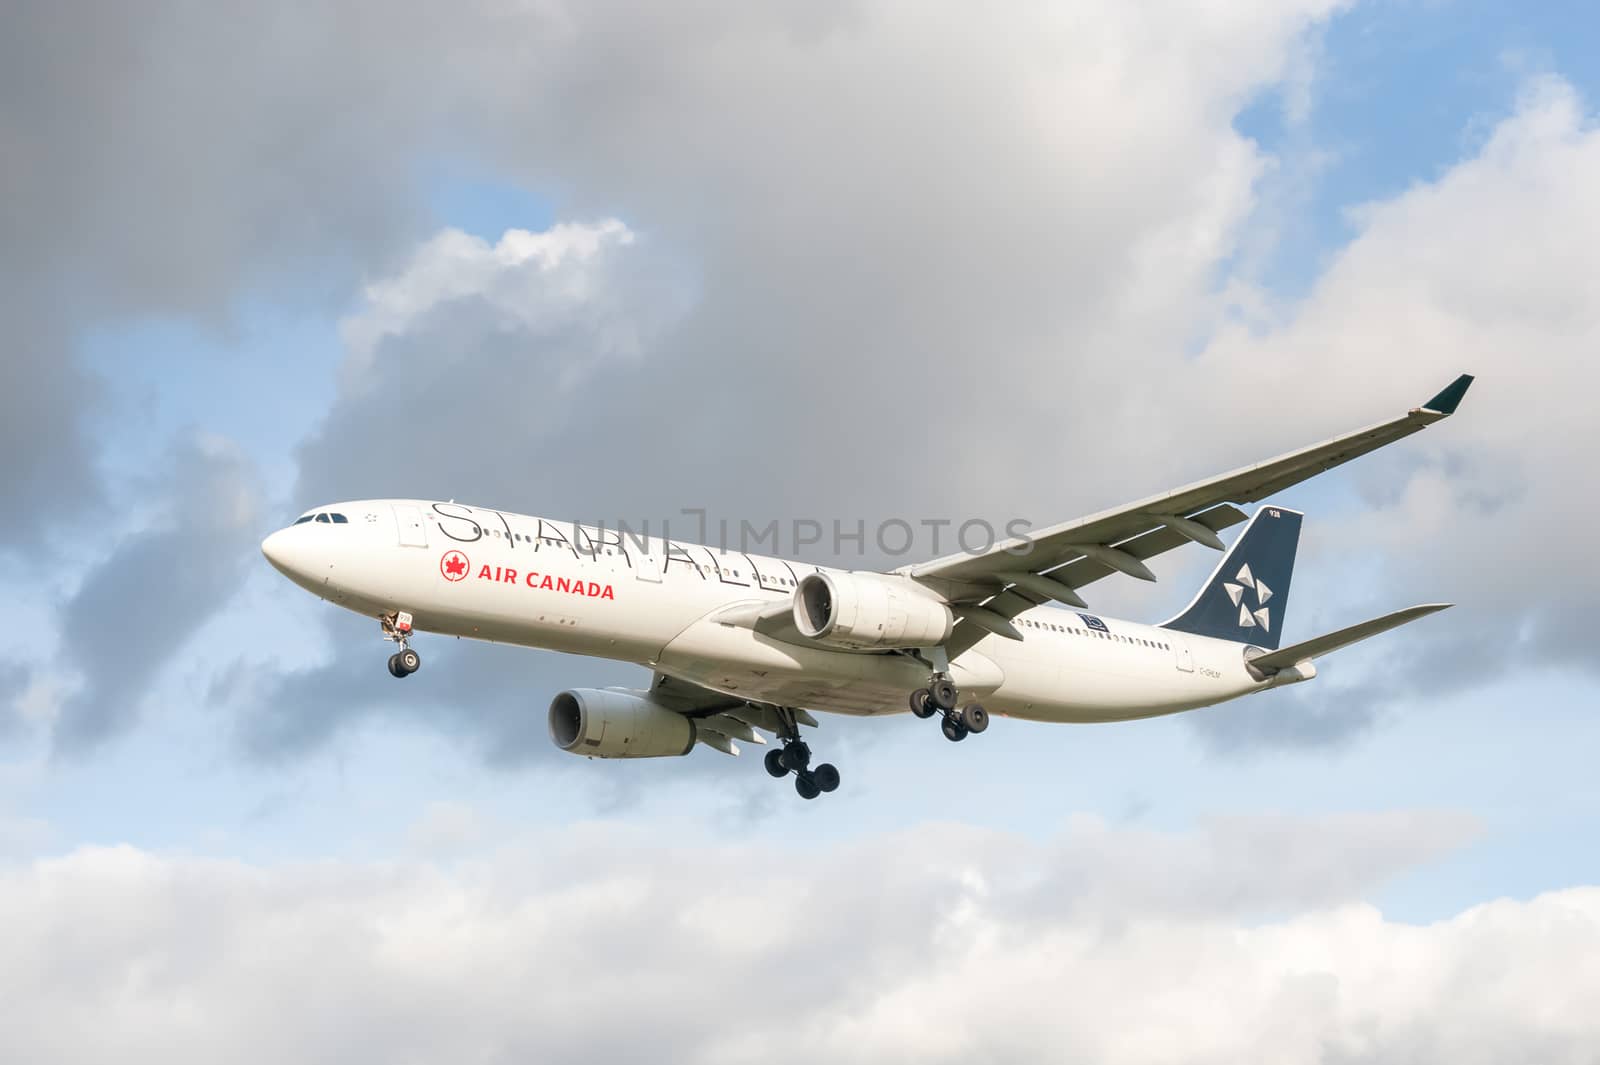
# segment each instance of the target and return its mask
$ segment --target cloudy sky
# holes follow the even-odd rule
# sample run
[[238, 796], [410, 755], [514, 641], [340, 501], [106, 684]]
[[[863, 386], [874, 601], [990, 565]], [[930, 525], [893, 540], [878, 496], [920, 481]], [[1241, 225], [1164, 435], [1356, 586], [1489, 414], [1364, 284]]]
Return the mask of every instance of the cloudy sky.
[[[0, 14], [0, 584], [10, 630], [0, 649], [0, 996], [0, 1059], [19, 1061], [874, 1061], [1600, 1061], [1600, 783], [1599, 570], [1592, 465], [1600, 453], [1600, 18], [1565, 0], [1524, 12], [1483, 0], [1232, 0], [1226, 3], [971, 5], [852, 0], [655, 4], [557, 0], [239, 5], [22, 2]], [[451, 497], [564, 518], [665, 518], [699, 507], [715, 520], [1065, 519], [1399, 413], [1465, 370], [1480, 379], [1457, 419], [1280, 499], [1307, 511], [1291, 640], [1417, 601], [1454, 600], [1458, 609], [1327, 661], [1317, 683], [1170, 719], [1083, 728], [1004, 722], [959, 747], [913, 719], [826, 720], [813, 745], [844, 772], [839, 793], [806, 805], [748, 756], [588, 764], [549, 746], [543, 712], [557, 689], [639, 681], [643, 670], [553, 654], [422, 640], [427, 669], [397, 686], [373, 624], [310, 599], [263, 563], [259, 539], [318, 501], [384, 495]], [[1093, 589], [1098, 610], [1153, 621], [1185, 602], [1212, 559], [1198, 548], [1163, 560], [1157, 586], [1111, 579]]]

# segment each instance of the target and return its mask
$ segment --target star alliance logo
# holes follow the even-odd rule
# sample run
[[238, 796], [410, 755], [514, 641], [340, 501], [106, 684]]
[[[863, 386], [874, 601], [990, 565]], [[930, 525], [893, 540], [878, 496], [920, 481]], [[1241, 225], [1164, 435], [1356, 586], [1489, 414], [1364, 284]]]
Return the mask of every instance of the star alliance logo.
[[[1247, 563], [1239, 570], [1234, 582], [1224, 582], [1223, 587], [1233, 604], [1240, 609], [1238, 623], [1241, 628], [1261, 627], [1264, 631], [1270, 631], [1270, 613], [1266, 604], [1274, 593], [1264, 582], [1254, 577]], [[1247, 588], [1255, 593], [1256, 608], [1253, 612], [1244, 600]]]

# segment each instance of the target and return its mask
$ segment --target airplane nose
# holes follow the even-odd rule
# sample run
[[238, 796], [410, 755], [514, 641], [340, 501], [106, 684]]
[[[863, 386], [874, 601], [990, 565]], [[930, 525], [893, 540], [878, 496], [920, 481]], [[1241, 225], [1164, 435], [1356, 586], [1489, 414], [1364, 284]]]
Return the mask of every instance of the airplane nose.
[[271, 564], [281, 572], [288, 574], [290, 570], [290, 530], [281, 528], [264, 539], [261, 544], [262, 553]]
[[289, 526], [270, 534], [261, 543], [261, 551], [274, 568], [293, 582], [322, 596], [329, 592], [335, 566], [348, 556], [341, 551], [338, 544], [328, 542], [331, 537], [325, 535], [327, 526], [308, 526]]

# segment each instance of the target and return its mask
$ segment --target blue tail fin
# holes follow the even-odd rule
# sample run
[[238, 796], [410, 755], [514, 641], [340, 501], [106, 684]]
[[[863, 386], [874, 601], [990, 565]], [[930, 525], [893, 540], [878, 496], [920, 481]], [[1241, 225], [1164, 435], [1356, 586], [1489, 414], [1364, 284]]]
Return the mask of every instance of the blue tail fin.
[[1259, 508], [1187, 609], [1160, 627], [1254, 645], [1271, 650], [1278, 649], [1289, 598], [1292, 573], [1303, 514], [1276, 506]]

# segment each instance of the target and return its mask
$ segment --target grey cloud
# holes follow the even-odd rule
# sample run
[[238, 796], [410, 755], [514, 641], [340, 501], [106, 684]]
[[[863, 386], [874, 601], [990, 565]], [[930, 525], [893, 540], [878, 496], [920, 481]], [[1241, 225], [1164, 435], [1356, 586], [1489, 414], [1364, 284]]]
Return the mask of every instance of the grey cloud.
[[152, 680], [186, 641], [231, 595], [247, 562], [253, 560], [259, 491], [252, 466], [224, 443], [188, 441], [174, 450], [164, 483], [154, 487], [164, 509], [155, 526], [126, 540], [90, 571], [62, 609], [61, 638], [71, 664], [82, 678], [82, 688], [64, 702], [54, 726], [54, 744], [59, 753], [82, 754], [131, 726]]
[[[250, 10], [174, 1], [133, 8], [118, 3], [12, 5], [0, 41], [0, 314], [8, 329], [0, 354], [0, 511], [0, 551], [60, 553], [74, 549], [85, 520], [107, 525], [113, 500], [95, 466], [94, 441], [117, 438], [119, 409], [78, 354], [87, 333], [134, 318], [169, 315], [224, 329], [232, 308], [251, 296], [302, 309], [342, 304], [361, 277], [379, 271], [423, 232], [425, 161], [455, 138], [473, 80], [445, 73], [470, 71], [477, 49], [455, 31], [485, 33], [487, 24], [422, 4], [281, 5]], [[83, 751], [127, 725], [152, 677], [233, 588], [230, 579], [254, 552], [234, 517], [203, 510], [231, 473], [193, 455], [180, 461], [172, 491], [181, 522], [132, 538], [90, 571], [63, 615], [62, 643], [86, 686], [66, 704], [55, 728], [58, 750]]]
[[1261, 694], [1193, 712], [1190, 723], [1211, 750], [1228, 755], [1299, 749], [1325, 749], [1348, 745], [1372, 730], [1382, 718], [1384, 709], [1405, 694], [1381, 679], [1364, 674], [1354, 683], [1340, 681], [1337, 666], [1325, 666], [1333, 673], [1305, 686]]
[[[315, 292], [332, 281], [341, 296], [351, 272], [404, 241], [417, 219], [417, 173], [394, 168], [440, 130], [442, 99], [426, 86], [465, 61], [451, 27], [475, 25], [418, 4], [279, 5], [225, 10], [205, 4], [168, 2], [133, 9], [121, 4], [23, 5], [14, 11], [0, 49], [0, 130], [13, 149], [5, 154], [7, 254], [76, 287], [90, 311], [174, 311], [213, 315], [237, 295], [240, 282], [268, 280]], [[324, 257], [316, 270], [303, 269], [312, 254]]]
[[[1169, 16], [1108, 4], [1093, 23], [1040, 10], [988, 21], [814, 3], [665, 13], [636, 4], [436, 7], [365, 3], [230, 10], [197, 4], [25, 8], [0, 44], [0, 138], [6, 141], [5, 269], [41, 277], [43, 304], [83, 308], [57, 327], [152, 311], [216, 321], [243, 291], [288, 301], [342, 299], [355, 279], [394, 274], [420, 223], [418, 177], [434, 159], [471, 160], [496, 175], [555, 196], [567, 216], [623, 215], [644, 238], [603, 275], [600, 301], [529, 323], [468, 291], [379, 343], [376, 361], [348, 372], [342, 398], [299, 454], [305, 495], [478, 494], [485, 502], [591, 518], [669, 515], [685, 504], [732, 516], [996, 514], [1027, 497], [1050, 516], [1110, 477], [1109, 464], [1055, 484], [1075, 448], [1051, 427], [1099, 408], [1104, 387], [1146, 364], [1104, 338], [1132, 322], [1143, 339], [1189, 333], [1184, 313], [1153, 315], [1124, 296], [1192, 309], [1247, 205], [1260, 160], [1229, 122], [1249, 94], [1281, 78], [1295, 38], [1329, 7], [1254, 4], [1173, 35]], [[27, 476], [93, 498], [80, 406], [64, 399], [80, 377], [66, 362], [34, 408], [61, 430], [24, 453]], [[566, 375], [617, 321], [640, 331], [642, 351], [574, 381]], [[999, 431], [1050, 489], [1019, 495], [1020, 469], [998, 476], [987, 442]], [[135, 577], [99, 570], [83, 594], [109, 610]], [[97, 734], [105, 712], [77, 702], [61, 735]], [[157, 538], [127, 547], [125, 561], [160, 567], [173, 545]], [[1155, 27], [1181, 47], [1153, 64], [1147, 50]], [[73, 637], [104, 638], [103, 623], [78, 614]], [[698, 300], [684, 315], [674, 286], [688, 283]], [[315, 730], [293, 720], [277, 723], [287, 738]], [[396, 434], [422, 444], [395, 461]], [[177, 646], [150, 635], [150, 655]]]
[[[1557, 93], [1529, 100], [1478, 158], [1364, 216], [1361, 235], [1277, 327], [1263, 331], [1224, 320], [1196, 359], [1174, 366], [1166, 354], [1207, 314], [1204, 282], [1248, 205], [1253, 158], [1235, 153], [1224, 131], [1240, 88], [1228, 81], [1200, 100], [1185, 149], [1206, 157], [1219, 198], [1195, 203], [1192, 181], [1129, 183], [1146, 166], [1144, 128], [1095, 153], [1095, 166], [1052, 199], [1028, 175], [1053, 172], [1055, 142], [1020, 144], [1001, 122], [992, 159], [1033, 163], [976, 177], [963, 162], [926, 166], [948, 143], [909, 123], [885, 131], [857, 164], [773, 198], [779, 172], [835, 160], [861, 109], [824, 92], [812, 106], [833, 121], [796, 127], [793, 141], [750, 136], [753, 123], [789, 91], [738, 64], [797, 62], [807, 43], [763, 37], [736, 64], [750, 88], [720, 101], [676, 65], [715, 46], [691, 41], [640, 59], [638, 85], [591, 99], [578, 91], [589, 31], [625, 52], [639, 43], [600, 10], [578, 19], [578, 46], [527, 75], [560, 91], [531, 94], [522, 146], [558, 136], [566, 174], [582, 173], [580, 204], [623, 203], [653, 246], [681, 256], [651, 260], [661, 272], [692, 269], [698, 302], [631, 364], [605, 366], [549, 402], [545, 386], [570, 358], [570, 335], [543, 334], [468, 299], [439, 303], [414, 329], [383, 341], [381, 362], [403, 380], [383, 397], [431, 439], [483, 440], [466, 458], [440, 447], [405, 472], [411, 483], [511, 507], [589, 518], [670, 514], [687, 502], [736, 518], [943, 516], [958, 507], [977, 514], [1058, 519], [1262, 456], [1415, 404], [1463, 368], [1483, 376], [1457, 419], [1348, 471], [1371, 513], [1335, 522], [1348, 550], [1325, 557], [1366, 576], [1328, 602], [1351, 620], [1415, 600], [1463, 599], [1457, 611], [1397, 637], [1408, 650], [1382, 673], [1342, 655], [1313, 688], [1203, 714], [1196, 725], [1216, 750], [1344, 744], [1377, 725], [1390, 698], [1448, 691], [1521, 663], [1592, 666], [1580, 640], [1600, 598], [1572, 519], [1590, 425], [1580, 417], [1562, 433], [1539, 432], [1534, 419], [1575, 417], [1542, 401], [1555, 372], [1586, 381], [1595, 324], [1583, 314], [1582, 268], [1495, 300], [1500, 261], [1482, 247], [1519, 239], [1555, 262], [1582, 256], [1558, 218], [1580, 218], [1597, 143], [1577, 103]], [[382, 405], [352, 390], [301, 454], [307, 492], [361, 495], [399, 481], [382, 444]], [[1195, 259], [1137, 260], [1129, 248], [1161, 247], [1173, 218], [1219, 223], [1222, 235]], [[1507, 566], [1503, 543], [1511, 536], [1539, 545], [1540, 595], [1528, 595], [1529, 565]], [[480, 399], [465, 410], [428, 375], [453, 337], [452, 386]], [[1099, 181], [1139, 190], [1151, 209], [1134, 219]], [[663, 130], [707, 139], [704, 152], [673, 151]], [[823, 36], [881, 45], [846, 19]], [[591, 101], [602, 121], [580, 108], [544, 108], [546, 100]], [[665, 195], [697, 184], [719, 190], [715, 198]], [[969, 147], [977, 135], [957, 123], [946, 134]], [[1196, 91], [1194, 84], [1161, 82], [1152, 93]], [[518, 399], [534, 395], [533, 412], [518, 424]], [[1461, 246], [1446, 263], [1436, 253], [1441, 241]], [[1542, 182], [1550, 197], [1522, 194]]]
[[[303, 667], [238, 660], [212, 681], [205, 700], [230, 720], [235, 748], [245, 760], [262, 765], [287, 765], [359, 734], [361, 728], [403, 721], [428, 728], [471, 752], [488, 770], [524, 773], [576, 767], [581, 763], [552, 744], [547, 730], [547, 710], [554, 693], [571, 687], [648, 687], [651, 674], [644, 667], [512, 646], [421, 636], [412, 644], [424, 657], [423, 669], [402, 681], [389, 676], [383, 663], [393, 646], [380, 640], [376, 622], [338, 615], [323, 625], [326, 661]], [[724, 807], [717, 814], [730, 824], [746, 825], [763, 817], [783, 795], [759, 767], [760, 748], [748, 744], [737, 761], [709, 749], [697, 749], [684, 759], [582, 763], [583, 787], [599, 813], [632, 807], [657, 783], [700, 775], [715, 776]], [[874, 742], [869, 722], [848, 730], [829, 727], [820, 741], [832, 759], [848, 759], [851, 746]]]
[[77, 352], [86, 331], [134, 316], [173, 314], [220, 326], [246, 291], [314, 307], [342, 300], [354, 283], [416, 237], [425, 219], [418, 155], [452, 137], [442, 109], [459, 107], [461, 92], [445, 100], [429, 86], [472, 63], [453, 28], [484, 25], [422, 4], [279, 5], [232, 9], [183, 1], [133, 6], [115, 3], [10, 5], [0, 45], [0, 317], [8, 327], [0, 358], [0, 448], [8, 458], [0, 472], [0, 548], [51, 547], [42, 530], [83, 516], [105, 499], [92, 459], [93, 421], [115, 413]]
[[[838, 3], [663, 11], [622, 3], [489, 8], [353, 4], [232, 11], [198, 5], [125, 10], [29, 9], [0, 46], [11, 88], [0, 108], [8, 189], [6, 270], [42, 265], [49, 295], [90, 290], [99, 316], [138, 309], [212, 317], [250, 285], [282, 298], [342, 300], [354, 278], [396, 276], [422, 222], [415, 176], [433, 159], [469, 160], [495, 176], [552, 196], [564, 217], [624, 216], [642, 240], [606, 265], [600, 301], [528, 321], [482, 292], [461, 292], [377, 343], [375, 360], [348, 368], [340, 400], [299, 454], [304, 498], [427, 493], [574, 517], [658, 516], [692, 504], [732, 518], [828, 515], [1057, 519], [1198, 475], [1370, 415], [1371, 379], [1401, 378], [1462, 354], [1449, 343], [1426, 345], [1397, 370], [1391, 351], [1346, 358], [1375, 332], [1403, 337], [1407, 318], [1377, 329], [1348, 314], [1340, 284], [1326, 285], [1271, 355], [1223, 330], [1198, 358], [1175, 370], [1171, 355], [1216, 321], [1215, 268], [1237, 244], [1266, 161], [1231, 125], [1251, 95], [1292, 75], [1302, 35], [1331, 14], [1332, 4], [1256, 4], [1180, 18], [1127, 4], [1066, 18], [1043, 8], [984, 21]], [[80, 432], [71, 371], [42, 390], [37, 408], [62, 429], [15, 468], [92, 496]], [[638, 355], [566, 378], [618, 322], [643, 338]], [[1315, 407], [1259, 398], [1299, 396], [1333, 372]], [[1331, 349], [1316, 338], [1345, 320], [1357, 333]], [[424, 443], [396, 462], [395, 436]]]
[[7, 334], [0, 348], [0, 453], [7, 457], [0, 465], [0, 504], [7, 516], [0, 524], [0, 552], [54, 551], [54, 543], [41, 534], [78, 518], [102, 497], [84, 427], [86, 416], [102, 405], [99, 386], [75, 365], [63, 325], [39, 302], [47, 297], [20, 279], [21, 263], [13, 270], [0, 240], [0, 321], [6, 322]]
[[[533, 34], [534, 61], [514, 72], [524, 104], [492, 118], [520, 131], [495, 152], [499, 162], [528, 181], [571, 189], [570, 210], [622, 207], [642, 242], [613, 250], [582, 275], [593, 301], [559, 303], [514, 271], [492, 275], [477, 292], [418, 293], [426, 308], [349, 359], [338, 403], [301, 452], [301, 501], [386, 494], [436, 495], [589, 520], [673, 517], [685, 505], [760, 522], [823, 515], [921, 519], [981, 514], [1051, 521], [1260, 455], [1262, 440], [1243, 441], [1236, 425], [1193, 433], [1178, 446], [1157, 427], [1172, 414], [1146, 396], [1146, 383], [1172, 376], [1161, 355], [1191, 331], [1214, 267], [1247, 209], [1258, 161], [1229, 127], [1233, 111], [1251, 90], [1279, 75], [1282, 53], [1309, 18], [1261, 12], [1236, 70], [1165, 72], [1159, 79], [1104, 52], [1039, 68], [1063, 98], [1124, 82], [1143, 119], [1107, 139], [1063, 111], [1041, 131], [1028, 108], [1027, 66], [964, 65], [960, 105], [941, 106], [951, 53], [969, 59], [966, 35], [922, 25], [915, 49], [838, 8], [801, 33], [776, 8], [703, 36], [693, 18], [658, 25], [612, 5], [568, 11], [560, 34]], [[1371, 724], [1371, 711], [1309, 713], [1280, 705], [1229, 717], [1217, 745], [1333, 742]], [[605, 330], [621, 325], [644, 339], [638, 359], [604, 362], [573, 381]], [[1215, 235], [1195, 256], [1152, 251], [1195, 225]], [[1176, 155], [1194, 159], [1214, 183], [1199, 196], [1191, 174], [1160, 165]], [[619, 64], [633, 75], [598, 92], [591, 72]], [[387, 313], [373, 300], [351, 313], [355, 330]], [[688, 276], [696, 301], [681, 315], [674, 279]], [[507, 288], [543, 309], [533, 316], [507, 309]], [[843, 42], [879, 64], [840, 61], [832, 49]], [[401, 430], [412, 444], [405, 464], [393, 461], [392, 440]], [[805, 118], [784, 108], [808, 84]]]
[[[696, 306], [635, 365], [613, 368], [553, 407], [545, 390], [557, 352], [524, 330], [487, 335], [464, 308], [428, 334], [436, 351], [470, 350], [449, 390], [433, 388], [399, 339], [384, 355], [386, 400], [410, 411], [430, 403], [426, 432], [483, 441], [464, 461], [418, 455], [415, 478], [544, 495], [547, 509], [593, 516], [701, 504], [728, 516], [1000, 514], [1016, 505], [1022, 469], [995, 470], [995, 454], [1029, 455], [1030, 502], [1050, 516], [1113, 478], [1112, 464], [1065, 473], [1081, 439], [1057, 432], [1064, 421], [1098, 422], [1108, 383], [1140, 377], [1152, 356], [1107, 339], [1119, 329], [1180, 334], [1248, 202], [1259, 159], [1228, 123], [1242, 98], [1279, 75], [1287, 45], [1315, 14], [1265, 6], [1242, 11], [1236, 35], [1198, 23], [1193, 54], [1234, 51], [1236, 65], [1147, 65], [1043, 14], [1014, 15], [986, 26], [998, 50], [975, 53], [966, 20], [877, 20], [848, 4], [802, 17], [791, 4], [747, 9], [736, 19], [697, 10], [666, 17], [626, 4], [541, 8], [526, 26], [529, 62], [503, 70], [508, 100], [484, 119], [504, 127], [491, 152], [498, 166], [536, 188], [561, 188], [571, 217], [617, 213], [694, 277]], [[343, 427], [363, 422], [362, 402], [345, 399], [301, 457], [315, 484], [392, 482], [381, 441]], [[1120, 4], [1103, 11], [1107, 36], [1141, 39], [1147, 16]], [[1172, 233], [1198, 227], [1216, 238], [1201, 254], [1156, 254]], [[1115, 135], [1084, 117], [1087, 112], [1140, 119], [1113, 122]], [[455, 395], [476, 397], [488, 410], [453, 411]], [[1165, 312], [1128, 304], [1134, 289]], [[510, 455], [529, 465], [509, 478]]]
[[30, 676], [30, 671], [19, 663], [0, 660], [0, 740], [4, 740], [21, 731], [24, 721], [17, 700], [26, 689]]
[[522, 648], [465, 641], [421, 638], [415, 643], [426, 664], [416, 675], [397, 682], [383, 667], [392, 645], [380, 641], [377, 623], [342, 617], [328, 627], [327, 662], [299, 669], [239, 662], [213, 683], [209, 699], [235, 716], [239, 749], [251, 760], [266, 763], [288, 761], [317, 749], [365, 720], [387, 717], [421, 722], [472, 747], [490, 768], [518, 769], [556, 758], [570, 758], [551, 745], [545, 722], [550, 697], [565, 687], [646, 686], [649, 674], [641, 668], [594, 660], [580, 660]]

